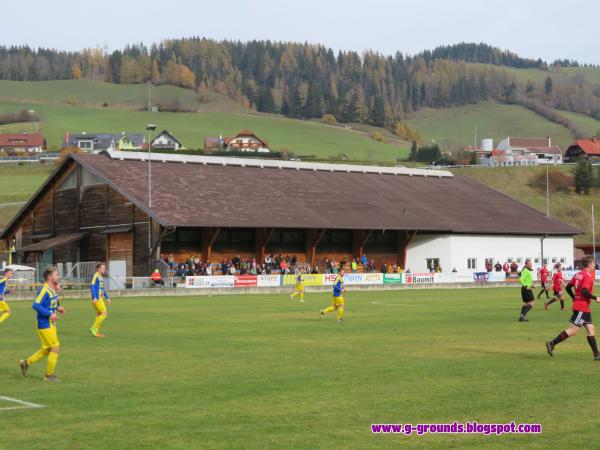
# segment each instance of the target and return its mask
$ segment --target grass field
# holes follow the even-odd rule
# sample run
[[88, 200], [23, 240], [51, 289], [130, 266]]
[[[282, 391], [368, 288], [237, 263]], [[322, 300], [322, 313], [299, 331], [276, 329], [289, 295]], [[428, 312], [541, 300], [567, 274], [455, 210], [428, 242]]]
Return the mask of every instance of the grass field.
[[508, 136], [533, 137], [551, 136], [554, 142], [563, 147], [571, 143], [573, 139], [571, 132], [565, 127], [551, 122], [539, 115], [519, 105], [510, 105], [493, 102], [482, 102], [477, 104], [462, 107], [435, 109], [424, 109], [413, 114], [407, 121], [410, 125], [417, 127], [428, 139], [433, 139], [444, 148], [461, 149], [466, 145], [473, 145], [475, 137], [475, 127], [477, 127], [477, 145], [481, 138], [493, 138], [495, 144]]
[[[534, 308], [526, 325], [515, 321], [521, 304], [517, 289], [471, 289], [467, 290], [421, 290], [347, 293], [347, 321], [339, 326], [331, 316], [319, 321], [318, 310], [329, 302], [329, 294], [308, 294], [306, 304], [290, 303], [286, 295], [272, 295], [115, 299], [104, 328], [104, 341], [86, 335], [93, 313], [87, 301], [64, 300], [67, 313], [59, 325], [62, 350], [57, 372], [64, 382], [50, 385], [42, 381], [44, 362], [32, 367], [28, 379], [22, 379], [15, 362], [38, 348], [32, 311], [29, 302], [12, 302], [14, 315], [0, 327], [2, 338], [0, 395], [40, 404], [46, 408], [0, 411], [2, 430], [1, 449], [83, 448], [278, 448], [441, 448], [593, 448], [599, 436], [595, 414], [581, 410], [600, 401], [597, 385], [599, 363], [594, 363], [583, 335], [561, 344], [553, 360], [545, 354], [543, 343], [565, 327], [569, 312]], [[370, 434], [370, 423], [438, 423], [458, 421], [542, 423], [543, 434], [491, 436], [457, 435], [400, 436]], [[43, 424], [57, 424], [51, 434]]]

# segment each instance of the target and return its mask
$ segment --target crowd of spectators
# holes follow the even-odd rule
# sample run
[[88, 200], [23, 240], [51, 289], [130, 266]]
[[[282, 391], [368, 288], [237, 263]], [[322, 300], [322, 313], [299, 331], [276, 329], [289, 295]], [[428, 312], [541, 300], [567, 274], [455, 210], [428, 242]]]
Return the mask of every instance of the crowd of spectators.
[[[191, 256], [184, 261], [176, 262], [173, 254], [161, 257], [162, 261], [167, 265], [170, 275], [177, 277], [212, 275], [239, 275], [286, 274], [299, 272], [316, 274], [321, 273], [334, 274], [343, 268], [353, 273], [360, 272], [377, 272], [374, 259], [369, 260], [364, 254], [359, 258], [354, 258], [349, 261], [343, 258], [339, 261], [329, 257], [323, 258], [321, 268], [318, 264], [311, 267], [308, 263], [300, 263], [296, 255], [267, 254], [262, 262], [258, 262], [255, 258], [242, 257], [238, 254], [230, 258], [223, 259], [219, 264], [208, 260], [204, 261], [197, 256]], [[396, 272], [398, 265], [389, 266]]]

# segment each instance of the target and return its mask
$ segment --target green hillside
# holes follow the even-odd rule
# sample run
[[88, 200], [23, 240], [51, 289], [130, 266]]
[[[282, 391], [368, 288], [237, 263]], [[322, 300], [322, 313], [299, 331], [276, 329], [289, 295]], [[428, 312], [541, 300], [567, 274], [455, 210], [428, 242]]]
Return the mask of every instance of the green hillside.
[[[34, 81], [14, 81], [0, 80], [0, 99], [9, 101], [24, 102], [32, 105], [47, 104], [98, 107], [107, 106], [112, 108], [147, 109], [149, 90], [148, 85], [144, 84], [126, 85], [80, 80]], [[245, 109], [239, 104], [221, 95], [209, 92], [205, 101], [201, 102], [195, 92], [191, 90], [169, 85], [161, 86], [151, 86], [150, 91], [151, 100], [153, 105], [171, 105], [175, 102], [182, 109], [194, 111], [228, 111], [241, 112]]]
[[[302, 121], [275, 116], [219, 112], [185, 113], [152, 113], [119, 109], [42, 105], [35, 105], [36, 111], [42, 116], [41, 130], [46, 137], [50, 148], [57, 149], [63, 141], [65, 132], [100, 132], [143, 131], [147, 122], [155, 123], [159, 129], [168, 129], [188, 148], [202, 148], [204, 136], [232, 135], [244, 128], [249, 128], [268, 141], [273, 149], [286, 148], [299, 155], [314, 155], [325, 158], [343, 153], [352, 159], [391, 162], [408, 154], [408, 145], [401, 146], [377, 142], [367, 136], [353, 131], [309, 121]], [[0, 131], [31, 131], [31, 124], [26, 123], [0, 127]], [[7, 111], [24, 106], [28, 108], [34, 105], [0, 102], [0, 111]]]
[[579, 128], [585, 131], [588, 135], [592, 136], [597, 134], [600, 129], [600, 121], [591, 117], [576, 113], [564, 111], [560, 110], [559, 113], [570, 120], [574, 124]]
[[0, 165], [0, 229], [4, 227], [12, 218], [22, 206], [23, 202], [27, 201], [34, 192], [39, 188], [42, 183], [48, 176], [53, 168], [52, 164], [34, 164], [25, 166], [5, 165]]
[[475, 137], [475, 126], [477, 129], [477, 138], [493, 138], [495, 143], [508, 136], [535, 137], [551, 136], [554, 142], [563, 147], [572, 142], [573, 136], [567, 128], [549, 121], [543, 117], [519, 105], [510, 105], [493, 102], [482, 102], [477, 104], [460, 107], [435, 109], [423, 109], [413, 114], [407, 121], [412, 126], [416, 127], [429, 139], [434, 139], [442, 148], [459, 149], [467, 145], [473, 145]]
[[551, 76], [555, 81], [564, 82], [572, 81], [577, 74], [583, 74], [585, 80], [592, 84], [596, 84], [600, 85], [600, 67], [565, 67], [561, 68], [557, 71], [553, 70], [548, 71], [535, 68], [519, 68], [504, 66], [496, 66], [488, 64], [469, 63], [476, 66], [493, 68], [497, 69], [499, 68], [504, 70], [508, 73], [515, 76], [515, 78], [518, 82], [525, 83], [529, 80], [538, 83], [543, 83], [548, 76]]
[[[196, 149], [202, 148], [204, 136], [231, 135], [247, 127], [267, 140], [274, 149], [286, 149], [299, 155], [311, 155], [325, 159], [343, 154], [350, 159], [391, 163], [407, 155], [409, 144], [395, 139], [389, 139], [385, 142], [377, 142], [370, 138], [367, 130], [361, 131], [323, 124], [317, 121], [305, 121], [256, 113], [235, 102], [210, 91], [202, 103], [194, 91], [172, 86], [151, 87], [152, 105], [176, 103], [181, 107], [198, 113], [150, 113], [142, 110], [148, 102], [148, 84], [125, 85], [79, 80], [20, 82], [0, 80], [0, 112], [16, 111], [22, 109], [34, 110], [42, 119], [38, 129], [45, 135], [50, 149], [59, 149], [66, 132], [142, 132], [148, 122], [155, 123], [159, 129], [167, 129], [177, 136], [186, 148]], [[35, 126], [29, 122], [0, 126], [0, 132], [30, 132]]]

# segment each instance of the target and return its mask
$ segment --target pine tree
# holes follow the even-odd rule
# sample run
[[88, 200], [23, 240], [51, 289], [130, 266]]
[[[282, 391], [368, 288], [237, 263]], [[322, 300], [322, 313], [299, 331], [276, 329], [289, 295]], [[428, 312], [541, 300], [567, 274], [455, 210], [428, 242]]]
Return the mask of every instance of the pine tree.
[[417, 142], [413, 141], [411, 146], [409, 158], [410, 161], [416, 161], [418, 152]]
[[553, 91], [553, 81], [551, 77], [552, 76], [548, 76], [545, 81], [544, 86], [545, 92], [547, 96], [551, 96]]
[[590, 190], [594, 183], [594, 179], [592, 166], [589, 160], [584, 159], [580, 160], [575, 168], [574, 176], [575, 182], [575, 189], [576, 193], [588, 195]]

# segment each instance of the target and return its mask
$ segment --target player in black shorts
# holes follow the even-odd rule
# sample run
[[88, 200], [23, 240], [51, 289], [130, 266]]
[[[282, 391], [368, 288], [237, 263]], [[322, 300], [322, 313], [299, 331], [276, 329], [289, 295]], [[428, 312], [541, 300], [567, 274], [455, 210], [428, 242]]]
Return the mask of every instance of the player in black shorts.
[[561, 332], [554, 340], [546, 342], [546, 349], [549, 355], [553, 357], [553, 352], [556, 345], [572, 336], [577, 335], [582, 326], [586, 328], [587, 334], [587, 339], [594, 356], [594, 361], [600, 361], [600, 357], [595, 336], [595, 329], [592, 320], [590, 305], [592, 299], [600, 304], [600, 299], [593, 294], [595, 262], [591, 257], [587, 257], [582, 260], [583, 270], [575, 274], [571, 281], [567, 284], [566, 289], [567, 293], [573, 298], [573, 312], [569, 321], [570, 323], [569, 328]]
[[532, 264], [531, 260], [526, 260], [525, 265], [522, 270], [520, 278], [521, 288], [521, 295], [523, 303], [519, 320], [521, 322], [528, 322], [527, 314], [532, 308], [535, 302], [535, 296], [534, 298], [533, 287]]

